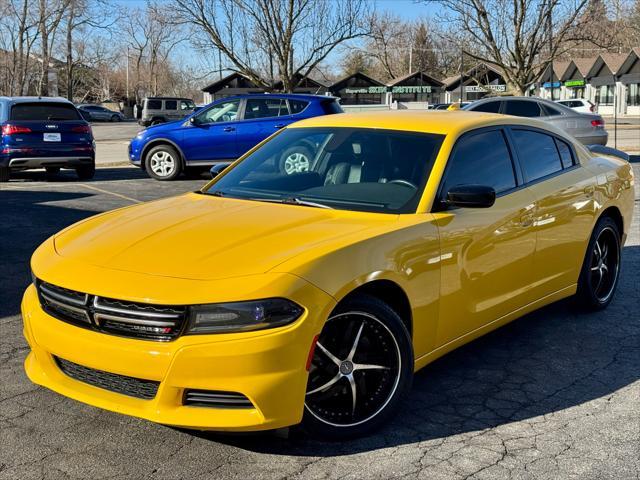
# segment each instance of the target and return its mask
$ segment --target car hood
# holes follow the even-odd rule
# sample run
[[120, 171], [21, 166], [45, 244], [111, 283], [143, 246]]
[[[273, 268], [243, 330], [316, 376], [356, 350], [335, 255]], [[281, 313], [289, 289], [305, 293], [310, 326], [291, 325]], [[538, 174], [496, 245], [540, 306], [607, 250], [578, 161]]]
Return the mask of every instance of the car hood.
[[159, 124], [147, 127], [144, 131], [147, 134], [153, 134], [173, 130], [177, 128], [181, 127], [185, 120], [184, 117], [183, 119]]
[[147, 203], [105, 213], [89, 218], [62, 231], [53, 240], [58, 255], [105, 268], [178, 278], [211, 280], [263, 273], [317, 245], [337, 240], [381, 223], [392, 221], [396, 216], [343, 211], [224, 198], [192, 193], [181, 196]]

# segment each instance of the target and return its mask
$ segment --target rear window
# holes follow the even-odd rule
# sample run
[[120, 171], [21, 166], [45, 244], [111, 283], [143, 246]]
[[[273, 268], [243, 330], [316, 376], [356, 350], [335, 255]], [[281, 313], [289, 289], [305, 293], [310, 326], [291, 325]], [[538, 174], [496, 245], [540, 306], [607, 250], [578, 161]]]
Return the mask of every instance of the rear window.
[[289, 99], [289, 105], [291, 113], [292, 114], [297, 114], [303, 111], [307, 106], [309, 102], [304, 101], [300, 100], [293, 100]]
[[541, 116], [541, 111], [539, 106], [537, 102], [533, 101], [515, 100], [506, 101], [505, 114], [510, 115], [522, 117], [537, 117]]
[[177, 110], [177, 100], [165, 100], [165, 109], [168, 110]]
[[332, 114], [343, 113], [343, 110], [337, 101], [338, 100], [329, 100], [331, 101], [326, 101], [321, 103], [324, 113], [327, 114]]
[[162, 101], [160, 100], [147, 100], [146, 104], [146, 108], [150, 110], [161, 110], [162, 108]]
[[524, 171], [525, 181], [530, 182], [535, 181], [546, 176], [559, 172], [563, 169], [562, 162], [553, 137], [539, 132], [524, 130], [518, 130], [514, 129], [513, 132], [514, 141], [518, 150], [518, 155]]
[[499, 113], [501, 101], [492, 101], [490, 102], [482, 103], [474, 107], [470, 107], [472, 111], [480, 112], [495, 113]]
[[35, 103], [21, 103], [13, 105], [11, 112], [11, 120], [26, 121], [51, 121], [56, 120], [60, 121], [81, 119], [80, 114], [73, 105], [62, 103], [54, 103], [39, 102]]

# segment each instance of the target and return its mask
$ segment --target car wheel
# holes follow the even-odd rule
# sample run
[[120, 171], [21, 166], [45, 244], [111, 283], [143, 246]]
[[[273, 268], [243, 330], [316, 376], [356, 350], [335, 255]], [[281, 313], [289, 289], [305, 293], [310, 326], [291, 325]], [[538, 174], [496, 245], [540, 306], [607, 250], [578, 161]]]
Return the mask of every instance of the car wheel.
[[397, 412], [400, 403], [410, 390], [413, 374], [414, 360], [411, 340], [406, 328], [398, 314], [385, 303], [370, 295], [357, 295], [340, 305], [327, 321], [319, 337], [311, 363], [305, 399], [305, 409], [302, 427], [314, 436], [335, 439], [346, 439], [364, 435], [378, 428]]
[[52, 178], [58, 175], [60, 171], [60, 167], [45, 167], [46, 175], [48, 178]]
[[579, 307], [591, 310], [599, 310], [607, 307], [613, 298], [617, 285], [619, 277], [621, 254], [621, 242], [619, 229], [615, 221], [610, 217], [603, 217], [596, 224], [587, 248], [578, 283], [576, 298]]
[[120, 116], [117, 115], [113, 115], [111, 118], [112, 123], [113, 122], [117, 122], [121, 121], [121, 120]]
[[84, 166], [78, 167], [75, 169], [77, 175], [79, 179], [84, 180], [88, 180], [93, 178], [95, 174], [95, 165], [88, 165]]
[[145, 168], [148, 174], [154, 179], [163, 181], [175, 179], [181, 172], [181, 164], [180, 157], [176, 149], [168, 145], [160, 145], [150, 149], [145, 158]]
[[282, 171], [289, 175], [296, 173], [308, 172], [310, 169], [313, 156], [312, 152], [305, 146], [292, 146], [283, 153], [280, 160], [280, 171]]
[[0, 182], [8, 182], [10, 177], [10, 170], [8, 167], [0, 166]]

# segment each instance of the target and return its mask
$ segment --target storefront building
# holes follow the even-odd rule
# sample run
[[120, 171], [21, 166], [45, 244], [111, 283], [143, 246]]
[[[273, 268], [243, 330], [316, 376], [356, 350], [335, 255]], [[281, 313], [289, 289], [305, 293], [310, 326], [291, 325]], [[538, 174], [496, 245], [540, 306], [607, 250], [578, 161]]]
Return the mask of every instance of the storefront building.
[[410, 74], [396, 79], [387, 84], [387, 89], [390, 94], [393, 102], [404, 103], [414, 103], [435, 104], [443, 102], [444, 90], [444, 83], [430, 76], [424, 72], [415, 72]]
[[547, 67], [540, 78], [540, 90], [539, 97], [551, 100], [558, 100], [562, 98], [562, 84], [561, 77], [566, 70], [570, 62], [562, 61], [555, 61], [552, 66]]
[[586, 76], [586, 80], [591, 87], [591, 91], [588, 99], [597, 105], [598, 113], [606, 115], [613, 115], [617, 106], [617, 113], [621, 113], [621, 103], [617, 101], [623, 92], [621, 86], [618, 82], [616, 74], [626, 58], [625, 54], [601, 54], [596, 59], [593, 65]]
[[494, 95], [504, 94], [508, 91], [506, 81], [502, 73], [494, 67], [484, 63], [482, 63], [470, 69], [462, 75], [453, 76], [444, 80], [445, 96], [445, 102], [449, 103], [462, 101], [464, 102], [477, 100], [491, 94]]
[[563, 74], [561, 74], [560, 79], [562, 86], [561, 99], [583, 99], [588, 97], [586, 77], [596, 58], [578, 58], [570, 61]]
[[387, 89], [384, 84], [368, 76], [360, 71], [340, 79], [328, 87], [330, 94], [339, 97], [341, 105], [378, 105], [386, 103], [386, 93]]
[[640, 47], [635, 47], [629, 54], [618, 70], [618, 80], [622, 93], [620, 100], [621, 106], [620, 110], [622, 114], [631, 115], [640, 115]]

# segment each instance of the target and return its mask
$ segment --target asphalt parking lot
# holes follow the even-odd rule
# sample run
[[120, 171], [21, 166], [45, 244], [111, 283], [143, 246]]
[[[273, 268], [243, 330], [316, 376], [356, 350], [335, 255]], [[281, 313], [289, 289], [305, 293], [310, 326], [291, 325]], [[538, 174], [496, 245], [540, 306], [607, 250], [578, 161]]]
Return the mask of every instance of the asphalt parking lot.
[[359, 478], [482, 479], [640, 479], [640, 236], [640, 164], [636, 164], [636, 206], [634, 222], [623, 255], [622, 275], [616, 298], [606, 311], [587, 314], [577, 312], [568, 302], [560, 302], [521, 319], [438, 360], [416, 375], [413, 391], [401, 414], [379, 434], [353, 442], [321, 443], [296, 434], [287, 438], [284, 432], [249, 435], [226, 435], [178, 430], [86, 406], [29, 383], [21, 366], [27, 353], [19, 310], [20, 296], [30, 280], [28, 260], [35, 247], [53, 233], [91, 214], [139, 202], [197, 189], [207, 177], [160, 183], [134, 168], [100, 168], [92, 182], [76, 182], [74, 174], [64, 174], [55, 181], [47, 181], [43, 172], [25, 172], [0, 189], [0, 479], [183, 479], [204, 478], [273, 479]]

